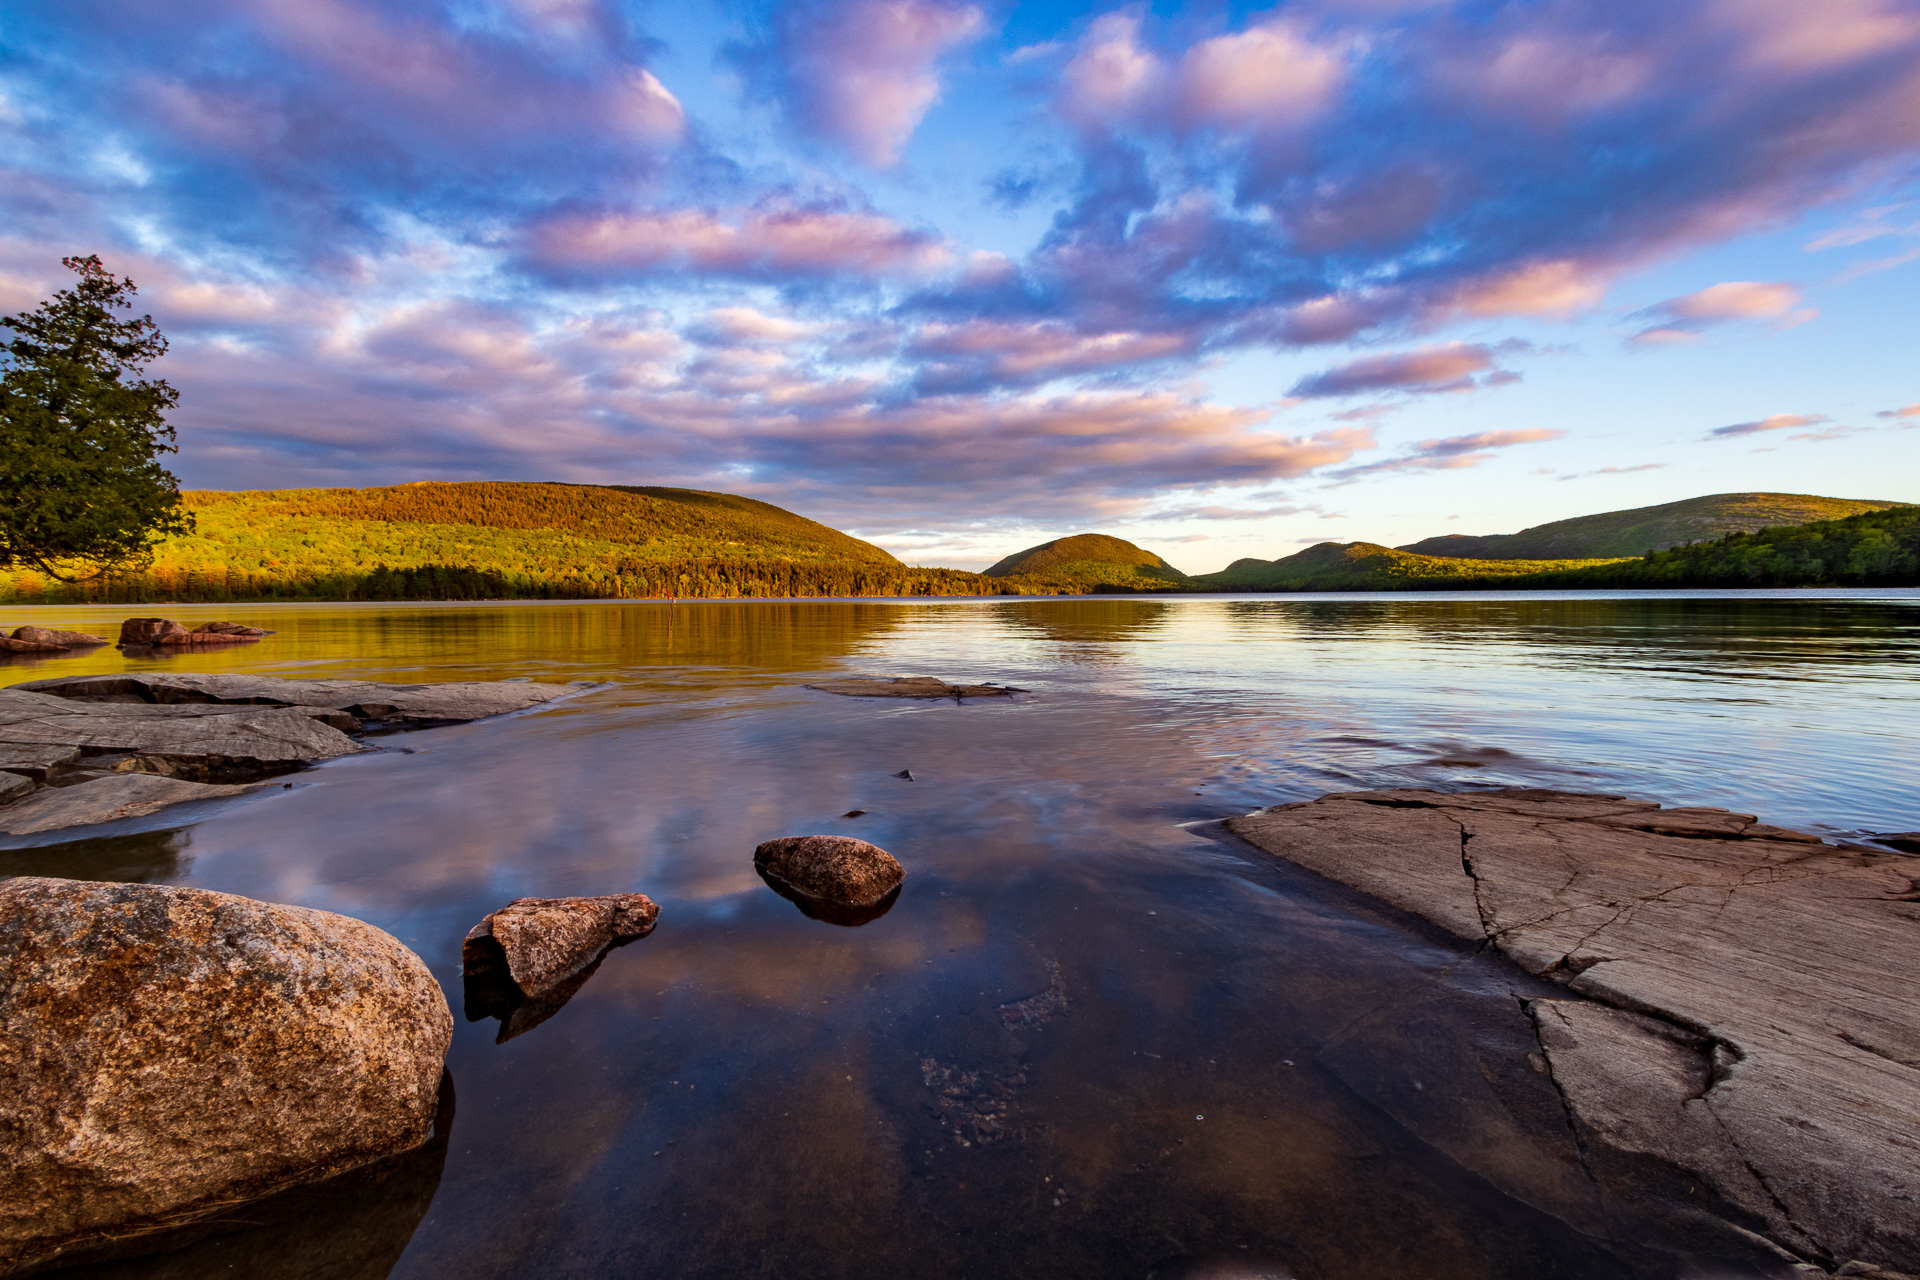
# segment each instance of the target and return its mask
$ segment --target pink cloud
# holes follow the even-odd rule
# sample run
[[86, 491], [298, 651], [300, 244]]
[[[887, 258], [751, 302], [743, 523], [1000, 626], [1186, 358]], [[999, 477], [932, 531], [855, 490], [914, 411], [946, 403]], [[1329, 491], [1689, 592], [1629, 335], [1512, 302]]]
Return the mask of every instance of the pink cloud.
[[[1455, 342], [1402, 352], [1367, 357], [1300, 379], [1288, 394], [1308, 398], [1342, 396], [1381, 391], [1404, 391], [1422, 394], [1465, 391], [1516, 380], [1518, 375], [1495, 368], [1496, 349], [1483, 344]], [[1476, 382], [1474, 374], [1487, 375]]]
[[781, 64], [782, 100], [791, 117], [808, 128], [840, 144], [867, 163], [881, 168], [891, 166], [940, 93], [939, 60], [953, 49], [980, 36], [986, 21], [978, 6], [939, 3], [934, 0], [841, 0], [816, 9], [795, 8], [785, 19], [771, 56]]
[[1359, 466], [1344, 468], [1329, 474], [1338, 482], [1349, 482], [1363, 475], [1394, 471], [1419, 470], [1454, 470], [1475, 467], [1492, 458], [1494, 450], [1523, 444], [1543, 442], [1563, 438], [1567, 432], [1553, 429], [1530, 428], [1486, 431], [1462, 436], [1422, 440], [1401, 456]]
[[909, 346], [910, 354], [930, 361], [922, 375], [923, 382], [948, 385], [958, 380], [984, 379], [1019, 382], [1120, 365], [1131, 365], [1189, 352], [1194, 344], [1191, 336], [1177, 333], [1152, 334], [1133, 332], [1081, 333], [1067, 325], [1049, 322], [1023, 324], [978, 320], [955, 324], [933, 323], [922, 326]]
[[1140, 19], [1132, 13], [1113, 13], [1094, 20], [1063, 72], [1063, 105], [1069, 115], [1089, 123], [1108, 122], [1133, 110], [1159, 82], [1164, 72], [1159, 59], [1139, 43]]
[[1300, 123], [1324, 107], [1342, 79], [1343, 65], [1336, 53], [1310, 42], [1294, 24], [1278, 20], [1203, 41], [1189, 49], [1181, 59], [1173, 94], [1176, 113], [1187, 127], [1212, 126], [1231, 129], [1285, 127]]
[[1779, 319], [1789, 324], [1802, 323], [1819, 315], [1813, 308], [1796, 309], [1803, 298], [1797, 286], [1782, 282], [1735, 281], [1717, 284], [1690, 294], [1670, 299], [1640, 311], [1639, 316], [1657, 322], [1630, 337], [1631, 345], [1661, 345], [1694, 340], [1709, 328], [1728, 323], [1754, 319]]
[[699, 274], [824, 276], [839, 274], [874, 276], [933, 274], [953, 265], [954, 255], [932, 235], [908, 230], [889, 218], [869, 213], [788, 208], [745, 210], [726, 220], [716, 212], [698, 209], [562, 215], [534, 228], [526, 243], [527, 258], [548, 272], [643, 271], [688, 270]]
[[1884, 419], [1920, 418], [1920, 403], [1915, 403], [1896, 409], [1877, 412], [1875, 416]]
[[1734, 438], [1777, 430], [1810, 426], [1829, 420], [1825, 415], [1775, 414], [1759, 420], [1729, 425], [1712, 430], [1705, 439]]

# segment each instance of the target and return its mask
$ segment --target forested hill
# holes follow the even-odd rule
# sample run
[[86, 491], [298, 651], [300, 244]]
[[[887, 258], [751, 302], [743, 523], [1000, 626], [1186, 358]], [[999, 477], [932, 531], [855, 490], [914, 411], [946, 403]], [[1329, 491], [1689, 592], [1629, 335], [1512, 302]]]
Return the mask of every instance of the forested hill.
[[1103, 534], [1081, 534], [1056, 539], [1006, 557], [983, 572], [991, 578], [1043, 577], [1072, 583], [1077, 591], [1108, 589], [1161, 591], [1187, 582], [1187, 577], [1159, 556], [1123, 539]]
[[114, 600], [592, 598], [988, 594], [1006, 589], [965, 571], [910, 568], [879, 547], [767, 503], [732, 495], [684, 489], [467, 481], [359, 489], [187, 492], [183, 499], [196, 518], [196, 533], [162, 543], [151, 570], [69, 588], [27, 572], [0, 579], [6, 598], [25, 601]]
[[1920, 587], [1920, 507], [1905, 506], [1833, 520], [1728, 535], [1720, 539], [1648, 554], [1641, 558], [1511, 579], [1509, 585], [1556, 588], [1657, 588]]
[[1890, 500], [1841, 499], [1809, 495], [1762, 492], [1709, 495], [1655, 506], [1581, 516], [1529, 528], [1515, 534], [1439, 536], [1400, 546], [1397, 550], [1430, 556], [1486, 560], [1552, 560], [1633, 557], [1690, 543], [1710, 541], [1726, 535], [1843, 518], [1908, 505]]

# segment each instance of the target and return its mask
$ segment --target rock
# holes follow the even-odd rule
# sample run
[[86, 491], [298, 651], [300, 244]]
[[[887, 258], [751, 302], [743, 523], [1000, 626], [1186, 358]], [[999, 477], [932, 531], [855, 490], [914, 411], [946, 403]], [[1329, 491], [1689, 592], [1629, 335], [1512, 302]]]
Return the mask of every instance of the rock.
[[1027, 691], [1021, 689], [993, 684], [972, 684], [954, 685], [933, 677], [854, 677], [807, 684], [807, 688], [846, 696], [927, 699], [951, 697], [956, 699], [1003, 696]]
[[503, 1043], [532, 1029], [558, 1012], [595, 972], [608, 951], [648, 935], [657, 921], [658, 907], [643, 894], [618, 894], [593, 897], [517, 899], [486, 917], [469, 932], [463, 944], [464, 1013], [470, 1022], [496, 1016], [503, 1024], [495, 1043]]
[[608, 948], [644, 937], [654, 929], [659, 908], [643, 894], [627, 893], [592, 897], [520, 898], [483, 918], [467, 935], [463, 945], [463, 967], [470, 970], [502, 959], [513, 982], [528, 996], [549, 988], [594, 962]]
[[68, 647], [64, 645], [17, 638], [0, 636], [0, 653], [35, 654], [64, 654], [68, 652]]
[[840, 908], [872, 908], [888, 901], [903, 883], [904, 870], [893, 856], [873, 844], [849, 837], [826, 835], [783, 837], [760, 844], [753, 855], [757, 870], [771, 882], [805, 898]]
[[63, 648], [104, 645], [108, 643], [105, 638], [85, 633], [33, 626], [21, 626], [12, 633], [12, 639], [36, 643], [55, 645]]
[[293, 680], [237, 674], [153, 673], [118, 673], [27, 682], [12, 688], [82, 702], [143, 702], [161, 705], [200, 704], [320, 708], [344, 712], [361, 720], [403, 724], [457, 723], [526, 709], [582, 691], [573, 686], [527, 682], [454, 682], [419, 684], [395, 684], [354, 680]]
[[187, 628], [172, 620], [160, 618], [130, 618], [123, 622], [118, 642], [121, 647], [151, 645], [170, 635], [183, 635], [188, 633]]
[[175, 772], [199, 772], [204, 780], [236, 780], [288, 771], [300, 765], [369, 750], [305, 710], [289, 707], [96, 703], [51, 696], [14, 687], [0, 690], [0, 747], [78, 747], [84, 752], [117, 752], [166, 758], [182, 767]]
[[18, 773], [0, 772], [0, 804], [8, 804], [21, 798], [35, 789], [35, 783], [29, 778]]
[[1878, 1269], [1920, 1270], [1920, 1039], [1919, 857], [1837, 846], [1718, 809], [1667, 809], [1614, 796], [1514, 790], [1447, 795], [1418, 789], [1336, 794], [1235, 819], [1227, 825], [1257, 846], [1422, 916], [1475, 946], [1494, 946], [1528, 970], [1566, 985], [1569, 998], [1531, 1001], [1540, 1055], [1588, 1152], [1650, 1157], [1680, 1170], [1801, 1257], [1853, 1259]]
[[[0, 810], [0, 835], [15, 836], [96, 824], [149, 814], [174, 805], [241, 795], [260, 789], [266, 784], [211, 785], [140, 772], [111, 773], [71, 785], [40, 789]], [[33, 784], [16, 774], [0, 774], [0, 782], [11, 780], [32, 791]]]
[[1875, 833], [1871, 838], [1880, 843], [1905, 852], [1920, 854], [1920, 832]]
[[273, 631], [236, 623], [216, 621], [206, 623], [193, 629], [193, 634], [222, 634], [243, 637], [258, 637], [275, 634]]
[[54, 744], [14, 744], [0, 743], [0, 771], [15, 773], [45, 783], [53, 770], [79, 759], [81, 753], [77, 747]]
[[419, 958], [380, 929], [336, 914], [186, 888], [18, 877], [0, 885], [0, 1080], [0, 1269], [33, 1267], [100, 1240], [172, 1228], [286, 1187], [311, 1183], [424, 1143], [432, 1129], [452, 1019], [437, 984]]

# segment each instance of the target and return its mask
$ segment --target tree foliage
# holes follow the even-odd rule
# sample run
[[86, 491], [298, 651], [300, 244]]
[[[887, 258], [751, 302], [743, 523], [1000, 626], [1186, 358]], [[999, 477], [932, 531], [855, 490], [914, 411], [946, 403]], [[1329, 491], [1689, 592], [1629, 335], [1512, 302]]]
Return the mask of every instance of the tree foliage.
[[179, 396], [164, 380], [143, 378], [144, 368], [168, 349], [152, 317], [122, 318], [136, 290], [132, 280], [114, 278], [96, 256], [62, 259], [80, 279], [28, 314], [0, 318], [13, 337], [0, 350], [0, 491], [6, 499], [0, 514], [0, 567], [30, 567], [64, 582], [142, 566], [161, 537], [191, 531], [174, 476], [160, 465], [157, 454], [175, 451], [174, 432], [164, 418]]

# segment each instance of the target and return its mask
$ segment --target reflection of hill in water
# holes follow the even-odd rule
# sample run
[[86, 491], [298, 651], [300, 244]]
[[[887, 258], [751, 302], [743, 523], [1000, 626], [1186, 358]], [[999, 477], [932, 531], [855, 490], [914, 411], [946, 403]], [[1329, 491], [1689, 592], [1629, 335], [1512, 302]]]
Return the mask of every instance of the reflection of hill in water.
[[1146, 639], [1168, 622], [1175, 604], [1157, 600], [1130, 600], [1096, 601], [1088, 600], [1025, 604], [1008, 603], [992, 606], [995, 617], [1013, 636], [1069, 643], [1113, 643]]
[[0, 851], [0, 877], [42, 876], [91, 881], [142, 883], [177, 882], [185, 877], [192, 861], [187, 852], [192, 840], [187, 830], [143, 832], [11, 850]]

